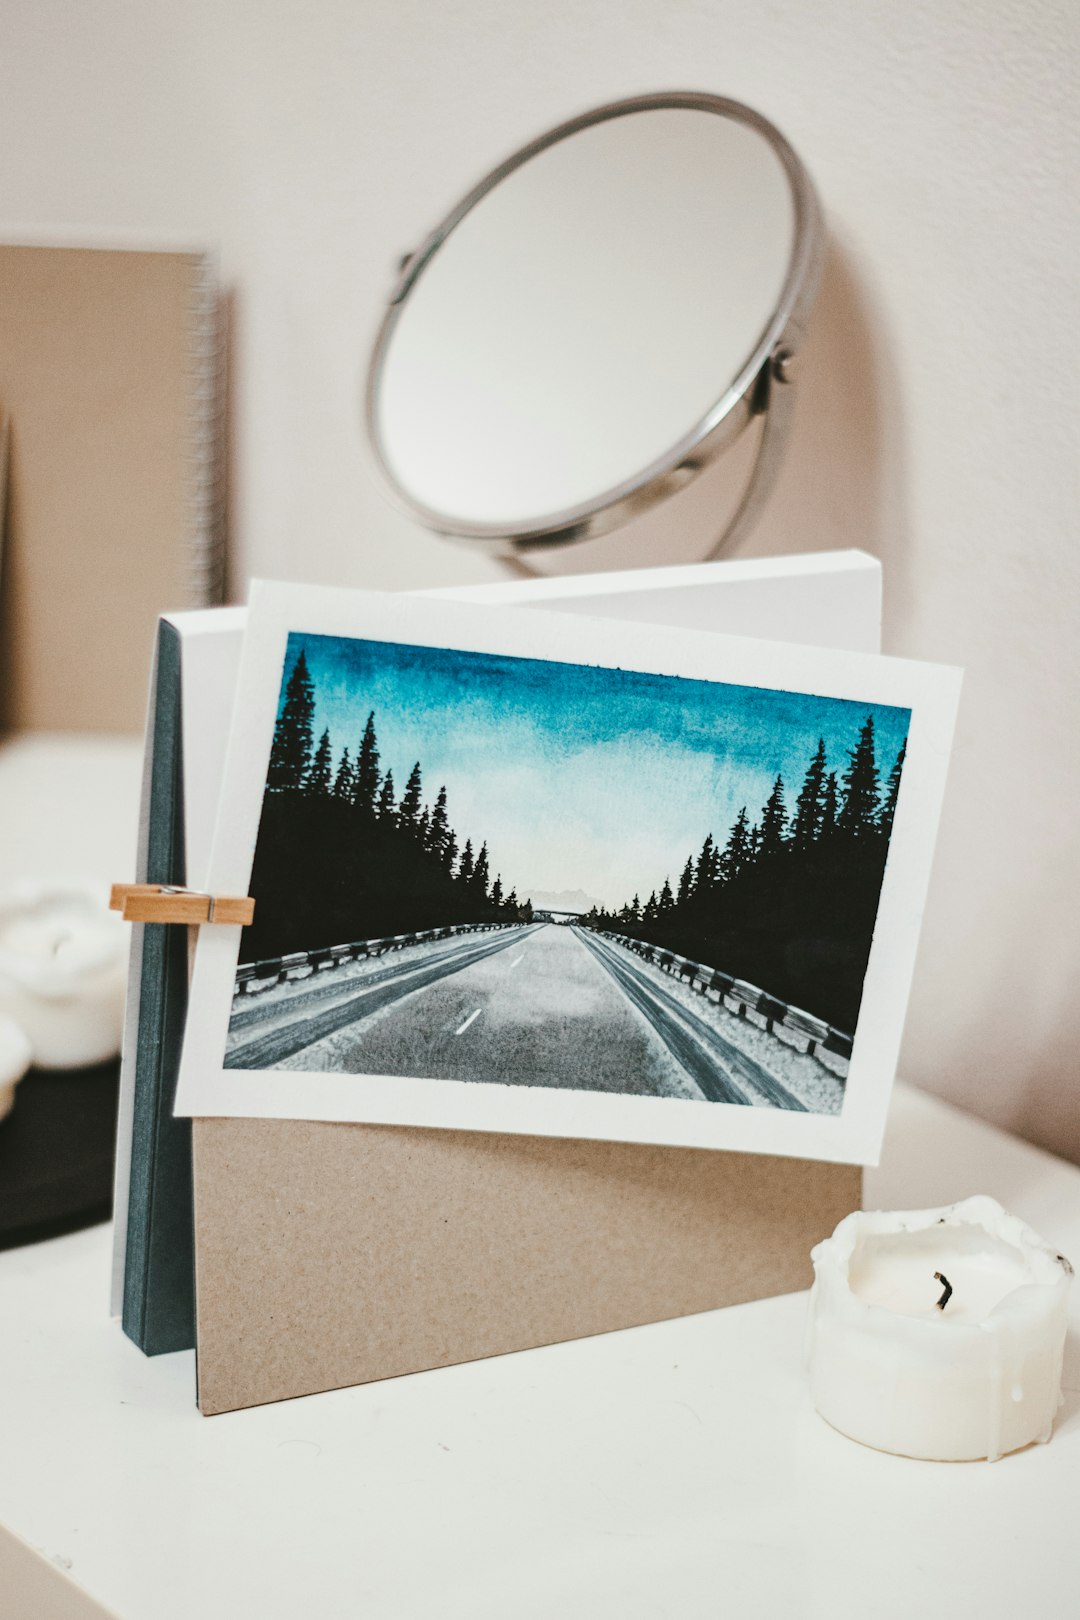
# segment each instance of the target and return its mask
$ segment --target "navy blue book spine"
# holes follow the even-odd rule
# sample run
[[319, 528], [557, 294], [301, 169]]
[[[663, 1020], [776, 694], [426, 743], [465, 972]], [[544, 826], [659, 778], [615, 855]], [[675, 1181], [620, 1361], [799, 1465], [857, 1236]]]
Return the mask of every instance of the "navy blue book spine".
[[[125, 1332], [148, 1356], [191, 1348], [195, 1342], [191, 1121], [172, 1117], [188, 998], [188, 929], [176, 925], [144, 924], [133, 1106], [132, 1148], [122, 1323]], [[159, 624], [146, 868], [137, 875], [140, 882], [183, 885], [185, 880], [181, 706], [181, 639], [171, 624]]]

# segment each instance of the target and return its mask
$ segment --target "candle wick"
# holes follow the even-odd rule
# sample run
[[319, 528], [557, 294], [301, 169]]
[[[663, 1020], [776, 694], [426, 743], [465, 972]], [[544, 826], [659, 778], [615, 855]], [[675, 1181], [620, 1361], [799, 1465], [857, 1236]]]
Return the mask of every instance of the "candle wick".
[[943, 1284], [944, 1291], [941, 1297], [936, 1303], [937, 1308], [943, 1312], [953, 1292], [952, 1286], [944, 1275], [939, 1271], [934, 1273], [934, 1278]]

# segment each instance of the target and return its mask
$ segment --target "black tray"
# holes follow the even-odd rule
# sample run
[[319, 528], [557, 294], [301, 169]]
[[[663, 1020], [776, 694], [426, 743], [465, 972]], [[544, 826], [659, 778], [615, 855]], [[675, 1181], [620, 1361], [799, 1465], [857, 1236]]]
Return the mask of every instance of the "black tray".
[[89, 1068], [69, 1071], [32, 1070], [16, 1088], [14, 1109], [0, 1124], [0, 1250], [26, 1244], [107, 1220], [111, 1213], [120, 1062], [116, 1060]]

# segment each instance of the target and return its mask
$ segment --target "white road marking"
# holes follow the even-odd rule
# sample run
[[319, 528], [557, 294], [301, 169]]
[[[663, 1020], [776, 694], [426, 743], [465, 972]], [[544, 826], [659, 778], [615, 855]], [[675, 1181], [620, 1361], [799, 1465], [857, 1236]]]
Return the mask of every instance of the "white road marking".
[[508, 971], [512, 971], [523, 960], [524, 952], [522, 952], [514, 961], [508, 964]]
[[472, 1012], [469, 1016], [454, 1032], [455, 1036], [460, 1035], [465, 1032], [474, 1021], [479, 1016], [482, 1009], [478, 1008]]

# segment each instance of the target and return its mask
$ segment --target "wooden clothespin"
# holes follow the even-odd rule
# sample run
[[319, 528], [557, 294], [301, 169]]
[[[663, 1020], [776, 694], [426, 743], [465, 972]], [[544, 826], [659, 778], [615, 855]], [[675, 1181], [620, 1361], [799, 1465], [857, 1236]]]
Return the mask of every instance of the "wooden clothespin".
[[158, 923], [251, 925], [256, 901], [251, 897], [214, 896], [207, 893], [174, 886], [150, 884], [114, 884], [111, 889], [110, 909], [120, 911], [125, 921]]

